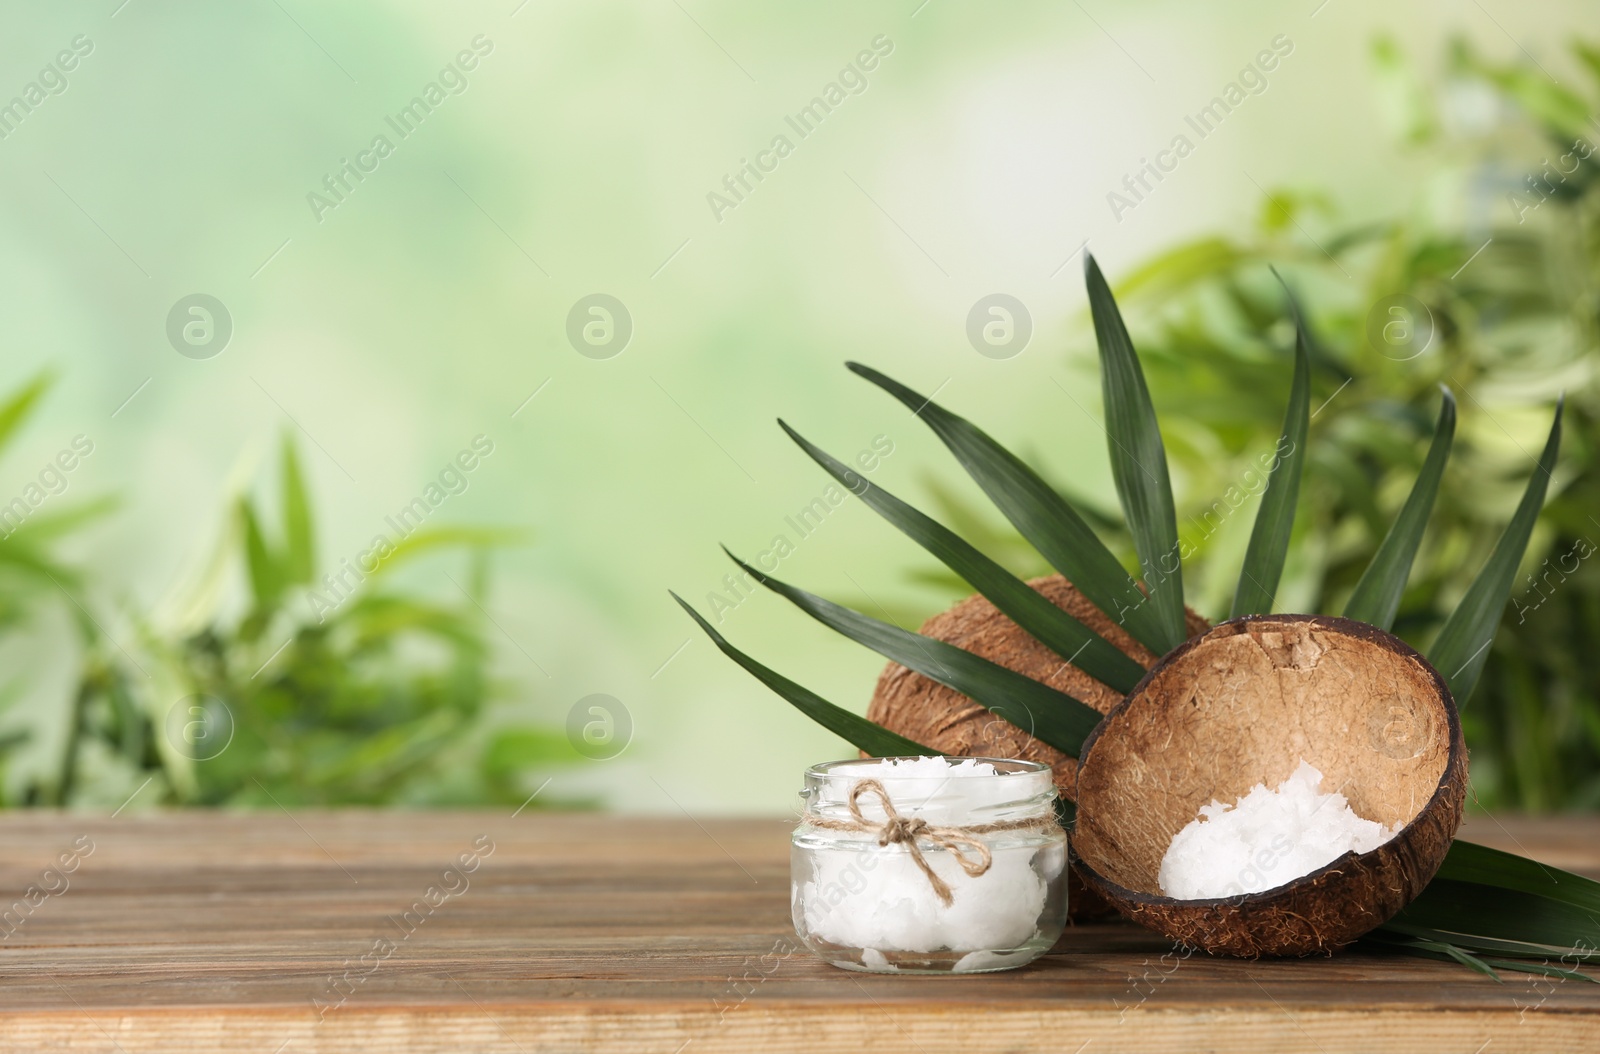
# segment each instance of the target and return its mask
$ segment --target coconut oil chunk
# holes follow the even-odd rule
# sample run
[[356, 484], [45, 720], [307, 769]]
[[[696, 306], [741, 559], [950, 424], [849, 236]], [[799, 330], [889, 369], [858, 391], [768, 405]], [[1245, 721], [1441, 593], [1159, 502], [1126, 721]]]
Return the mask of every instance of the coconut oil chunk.
[[1365, 853], [1385, 843], [1400, 831], [1401, 823], [1389, 828], [1355, 814], [1342, 792], [1321, 792], [1322, 772], [1302, 759], [1292, 774], [1273, 790], [1259, 783], [1233, 806], [1216, 801], [1201, 807], [1198, 816], [1174, 836], [1159, 867], [1158, 880], [1165, 896], [1186, 900], [1236, 896], [1276, 888], [1320, 868], [1348, 852]]

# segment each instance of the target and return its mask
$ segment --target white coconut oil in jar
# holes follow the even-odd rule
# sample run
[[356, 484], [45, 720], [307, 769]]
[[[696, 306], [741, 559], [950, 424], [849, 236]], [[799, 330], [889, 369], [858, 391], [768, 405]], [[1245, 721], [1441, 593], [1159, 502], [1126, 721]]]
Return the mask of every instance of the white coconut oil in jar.
[[1044, 954], [1057, 940], [1066, 920], [1066, 837], [1055, 817], [1056, 793], [1050, 768], [1034, 762], [983, 758], [917, 757], [839, 761], [809, 768], [802, 794], [805, 810], [792, 841], [792, 914], [798, 936], [817, 955], [842, 968], [880, 972], [978, 972], [1016, 968]]

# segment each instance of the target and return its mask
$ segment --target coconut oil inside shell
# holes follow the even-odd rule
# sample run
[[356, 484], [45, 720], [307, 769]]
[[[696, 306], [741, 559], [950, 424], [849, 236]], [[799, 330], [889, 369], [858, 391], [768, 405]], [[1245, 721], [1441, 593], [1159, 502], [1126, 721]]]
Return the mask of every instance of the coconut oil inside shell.
[[1164, 896], [1185, 900], [1212, 899], [1255, 893], [1281, 886], [1322, 867], [1348, 852], [1367, 853], [1392, 838], [1404, 824], [1388, 827], [1354, 813], [1345, 796], [1336, 789], [1322, 791], [1323, 774], [1302, 758], [1291, 775], [1274, 789], [1259, 783], [1233, 806], [1215, 800], [1199, 809], [1199, 815], [1175, 835], [1163, 858], [1157, 877]]

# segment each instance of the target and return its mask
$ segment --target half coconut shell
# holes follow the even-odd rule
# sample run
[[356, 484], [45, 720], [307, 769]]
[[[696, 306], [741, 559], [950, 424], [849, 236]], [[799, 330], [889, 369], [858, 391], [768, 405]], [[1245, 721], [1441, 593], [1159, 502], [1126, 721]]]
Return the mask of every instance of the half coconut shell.
[[[1084, 744], [1077, 776], [1077, 822], [1071, 837], [1077, 871], [1087, 887], [1111, 902], [1122, 914], [1183, 944], [1217, 954], [1248, 957], [1305, 955], [1337, 949], [1386, 921], [1414, 898], [1435, 874], [1461, 821], [1468, 760], [1455, 704], [1443, 679], [1412, 647], [1374, 626], [1328, 615], [1249, 616], [1219, 625], [1164, 657]], [[1340, 791], [1356, 814], [1387, 826], [1404, 825], [1390, 841], [1365, 854], [1348, 853], [1316, 871], [1262, 892], [1218, 899], [1180, 900], [1163, 896], [1156, 876], [1172, 838], [1214, 800], [1234, 804], [1257, 784], [1275, 787], [1304, 759], [1323, 773], [1323, 792]]]

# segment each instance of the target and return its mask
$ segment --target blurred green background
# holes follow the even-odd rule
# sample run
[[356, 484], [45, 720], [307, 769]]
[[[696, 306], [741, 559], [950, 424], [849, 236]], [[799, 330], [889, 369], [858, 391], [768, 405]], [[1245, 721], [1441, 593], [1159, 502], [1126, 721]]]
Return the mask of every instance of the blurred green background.
[[[0, 156], [5, 410], [0, 410], [0, 736], [6, 804], [524, 803], [695, 813], [786, 811], [806, 765], [847, 751], [716, 654], [666, 595], [675, 588], [741, 646], [836, 702], [864, 708], [879, 661], [766, 597], [730, 593], [718, 540], [748, 556], [789, 535], [783, 577], [835, 598], [880, 604], [911, 626], [964, 593], [852, 499], [801, 538], [789, 522], [828, 482], [772, 423], [779, 414], [840, 457], [878, 447], [873, 478], [934, 509], [1018, 570], [1037, 570], [917, 421], [841, 368], [847, 358], [872, 363], [986, 426], [1089, 508], [1114, 510], [1080, 270], [1085, 242], [1118, 286], [1163, 416], [1186, 535], [1199, 547], [1189, 602], [1218, 618], [1253, 517], [1193, 526], [1275, 437], [1288, 380], [1274, 262], [1306, 301], [1324, 354], [1306, 505], [1279, 609], [1336, 610], [1412, 481], [1442, 381], [1462, 398], [1458, 451], [1397, 629], [1422, 642], [1471, 579], [1515, 501], [1559, 389], [1568, 392], [1571, 431], [1557, 482], [1484, 682], [1465, 711], [1480, 802], [1529, 810], [1600, 806], [1600, 681], [1587, 658], [1600, 634], [1600, 580], [1578, 545], [1600, 543], [1595, 472], [1598, 156], [1559, 177], [1543, 168], [1583, 137], [1600, 144], [1600, 58], [1573, 43], [1600, 38], [1590, 3], [1010, 4], [496, 3], [7, 4], [0, 63]], [[996, 292], [1019, 299], [1032, 322], [1026, 345], [979, 348], [967, 335], [973, 306]], [[1380, 338], [1395, 294], [1433, 337], [1421, 351]], [[1183, 134], [1192, 148], [1135, 196], [1136, 174]], [[1190, 122], [1239, 83], [1224, 118]]]

